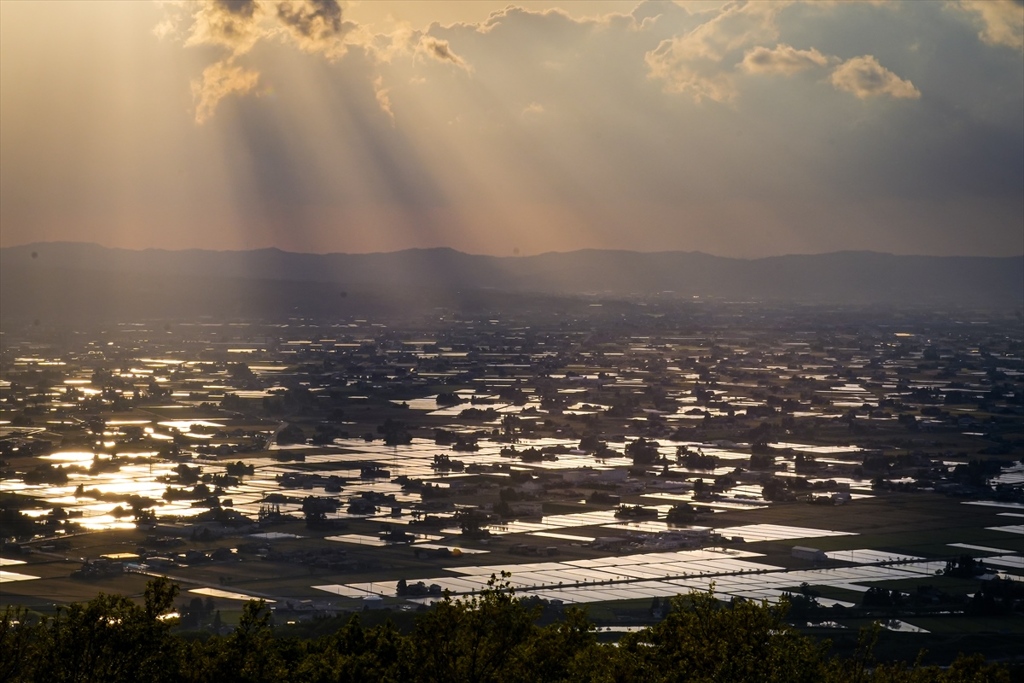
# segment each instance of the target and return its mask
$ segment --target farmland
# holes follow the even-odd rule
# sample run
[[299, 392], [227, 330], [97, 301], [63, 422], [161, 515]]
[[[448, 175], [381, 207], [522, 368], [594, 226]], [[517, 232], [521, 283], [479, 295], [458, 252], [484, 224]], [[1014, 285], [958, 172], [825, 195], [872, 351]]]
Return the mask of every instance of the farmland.
[[664, 598], [713, 585], [719, 598], [777, 601], [795, 595], [795, 621], [855, 631], [866, 620], [881, 619], [904, 640], [1018, 632], [1024, 557], [1024, 370], [1020, 318], [998, 313], [779, 306], [658, 299], [620, 302], [578, 297], [510, 311], [430, 311], [415, 319], [139, 321], [70, 329], [7, 326], [0, 358], [0, 448], [5, 540], [1, 557], [2, 601], [45, 613], [104, 591], [140, 596], [149, 578], [166, 575], [183, 588], [182, 611], [195, 628], [211, 628], [213, 614], [229, 623], [249, 598], [265, 599], [284, 624], [355, 611], [378, 610], [396, 615], [421, 609], [445, 593], [470, 596], [485, 588], [492, 573], [509, 572], [516, 591], [553, 605], [584, 604], [606, 626], [656, 622]]

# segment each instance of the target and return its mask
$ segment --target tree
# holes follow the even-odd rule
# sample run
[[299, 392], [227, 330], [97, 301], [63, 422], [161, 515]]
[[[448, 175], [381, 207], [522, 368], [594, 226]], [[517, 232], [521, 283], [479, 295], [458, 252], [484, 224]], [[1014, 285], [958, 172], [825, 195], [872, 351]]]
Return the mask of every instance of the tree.
[[783, 501], [793, 498], [787, 489], [786, 483], [782, 478], [772, 476], [764, 479], [762, 483], [762, 495], [766, 501]]
[[239, 381], [247, 381], [255, 379], [255, 375], [246, 363], [242, 362], [237, 363], [229, 363], [227, 367], [228, 374], [231, 379]]
[[695, 520], [697, 516], [696, 510], [688, 503], [681, 503], [671, 507], [666, 516], [666, 522], [671, 525], [683, 525], [692, 524]]
[[57, 615], [42, 626], [39, 647], [49, 655], [36, 661], [35, 680], [60, 681], [179, 681], [170, 632], [171, 621], [161, 618], [171, 610], [178, 588], [163, 577], [149, 582], [143, 607], [122, 596], [101, 594], [87, 603], [73, 604], [58, 611]]
[[470, 509], [464, 508], [458, 510], [452, 518], [459, 526], [463, 535], [470, 537], [480, 537], [490, 535], [490, 532], [483, 527], [489, 522], [487, 514], [477, 509]]
[[402, 422], [387, 418], [383, 424], [377, 427], [377, 433], [383, 435], [385, 444], [390, 446], [403, 445], [407, 445], [412, 442], [412, 437]]
[[5, 537], [25, 538], [30, 537], [36, 532], [37, 528], [36, 521], [19, 510], [12, 507], [5, 507], [0, 508], [0, 524], [1, 534]]
[[[178, 590], [163, 578], [150, 583], [142, 606], [120, 596], [101, 595], [91, 601], [61, 609], [55, 618], [33, 621], [24, 610], [8, 609], [0, 618], [0, 681], [102, 682], [141, 681], [247, 682], [420, 681], [556, 682], [655, 681], [737, 682], [908, 683], [1010, 682], [1008, 669], [1000, 664], [987, 665], [981, 656], [959, 657], [946, 669], [875, 662], [872, 652], [878, 628], [863, 633], [857, 653], [851, 660], [826, 656], [827, 645], [801, 635], [786, 624], [788, 601], [775, 606], [738, 599], [721, 604], [710, 591], [672, 599], [670, 612], [658, 625], [624, 636], [619, 644], [597, 643], [594, 626], [579, 609], [567, 608], [553, 624], [539, 625], [554, 610], [537, 598], [517, 598], [505, 573], [492, 577], [481, 594], [458, 600], [446, 595], [430, 610], [420, 614], [410, 635], [402, 635], [390, 624], [365, 628], [356, 616], [345, 623], [323, 621], [316, 629], [327, 634], [317, 638], [286, 638], [274, 633], [270, 612], [263, 600], [246, 603], [236, 629], [228, 636], [219, 635], [219, 613], [214, 613], [215, 634], [200, 639], [175, 635], [166, 617]], [[995, 590], [1019, 600], [1018, 582], [1006, 582]], [[210, 606], [196, 599], [192, 605], [208, 614]], [[421, 583], [408, 586], [409, 594], [426, 589]]]
[[695, 452], [689, 450], [685, 445], [677, 447], [676, 458], [676, 463], [689, 469], [712, 470], [716, 468], [719, 460], [715, 455], [706, 455], [699, 449]]
[[28, 609], [8, 605], [0, 615], [0, 654], [0, 681], [8, 681], [29, 680], [30, 662], [35, 658], [34, 653], [38, 645], [35, 636], [38, 630], [30, 620]]
[[464, 600], [454, 600], [447, 596], [418, 621], [409, 643], [408, 657], [411, 679], [417, 681], [487, 681], [508, 679], [515, 670], [529, 666], [524, 647], [536, 628], [534, 623], [539, 611], [527, 607], [522, 601], [516, 599], [508, 581], [510, 575], [504, 572], [499, 576], [492, 575], [487, 588], [479, 596]]
[[184, 463], [180, 463], [173, 470], [177, 476], [177, 482], [183, 485], [194, 485], [200, 480], [201, 470], [200, 466], [191, 467]]
[[205, 677], [217, 681], [235, 681], [247, 683], [270, 683], [288, 679], [287, 671], [278, 646], [273, 640], [270, 622], [272, 614], [263, 600], [250, 600], [244, 607], [238, 625], [229, 637], [222, 641], [216, 641], [217, 647], [206, 662], [209, 667]]
[[702, 593], [693, 592], [686, 598], [676, 597], [666, 618], [651, 628], [625, 636], [619, 648], [636, 659], [638, 667], [645, 673], [657, 672], [657, 680], [746, 681], [797, 683], [803, 681], [813, 683], [824, 680], [826, 671], [825, 646], [816, 644], [787, 625], [784, 620], [788, 606], [784, 603], [777, 606], [742, 600], [723, 606], [710, 591]]
[[517, 415], [511, 414], [506, 414], [501, 418], [502, 433], [505, 439], [514, 444], [517, 440], [516, 433], [520, 426], [521, 420]]
[[344, 626], [328, 636], [306, 644], [291, 680], [326, 683], [336, 681], [397, 682], [409, 679], [404, 647], [407, 641], [390, 622], [373, 628], [364, 627], [356, 614], [346, 622]]
[[294, 424], [288, 424], [277, 433], [276, 442], [280, 445], [300, 444], [305, 443], [306, 439], [303, 430], [298, 426]]
[[654, 441], [648, 441], [641, 437], [627, 445], [625, 449], [626, 455], [632, 458], [634, 466], [652, 465], [658, 461], [660, 457], [658, 449], [659, 444]]
[[581, 439], [578, 447], [579, 449], [588, 453], [595, 453], [607, 448], [607, 444], [601, 440], [597, 434], [586, 434]]
[[341, 504], [337, 499], [313, 496], [306, 496], [302, 502], [302, 507], [307, 527], [312, 528], [316, 528], [324, 525], [327, 519], [327, 513], [336, 511]]
[[438, 394], [435, 398], [436, 403], [440, 408], [449, 407], [465, 402], [465, 399], [453, 392], [443, 392]]
[[237, 461], [234, 463], [228, 463], [226, 466], [226, 474], [240, 478], [244, 476], [253, 476], [256, 467], [252, 464], [247, 465], [241, 461]]
[[945, 575], [959, 578], [972, 578], [977, 575], [983, 573], [984, 569], [983, 564], [967, 554], [962, 554], [956, 558], [948, 560], [944, 572]]

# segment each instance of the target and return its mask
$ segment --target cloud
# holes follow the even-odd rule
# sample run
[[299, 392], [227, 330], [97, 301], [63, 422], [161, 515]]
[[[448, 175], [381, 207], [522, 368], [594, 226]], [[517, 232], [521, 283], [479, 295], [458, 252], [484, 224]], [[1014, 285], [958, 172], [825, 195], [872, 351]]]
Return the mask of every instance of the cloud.
[[522, 109], [521, 116], [523, 119], [530, 120], [542, 115], [545, 111], [545, 107], [541, 104], [537, 102], [532, 102]]
[[[179, 54], [152, 40], [124, 41], [117, 11], [136, 13], [140, 32], [155, 24], [151, 7], [128, 3], [82, 35], [66, 15], [107, 7], [101, 3], [63, 3], [55, 13], [70, 26], [59, 35], [12, 24], [5, 26], [4, 64], [22, 77], [3, 81], [4, 152], [20, 175], [3, 174], [3, 195], [23, 203], [3, 202], [4, 225], [140, 225], [150, 216], [202, 236], [218, 229], [251, 241], [305, 232], [322, 250], [396, 249], [415, 237], [487, 251], [510, 233], [524, 250], [603, 245], [738, 252], [849, 248], [1020, 251], [1024, 144], [1024, 63], [1018, 50], [982, 42], [982, 16], [950, 3], [907, 2], [884, 8], [852, 2], [726, 7], [687, 11], [672, 4], [645, 3], [632, 17], [583, 19], [513, 7], [484, 21], [373, 35], [358, 27], [339, 39], [350, 49], [337, 60], [301, 52], [293, 31], [277, 16], [277, 0], [259, 0], [251, 15], [210, 3], [162, 5], [162, 12], [182, 17], [171, 37]], [[193, 118], [230, 125], [228, 136], [189, 134]], [[38, 58], [44, 46], [82, 63], [74, 70]], [[152, 68], [119, 70], [130, 48], [146, 48], [137, 61]], [[119, 215], [122, 188], [132, 188], [139, 206]], [[252, 49], [234, 55], [253, 22], [260, 37]], [[119, 73], [84, 90], [75, 78]], [[28, 45], [45, 40], [35, 53], [12, 53], [15, 38]], [[206, 37], [183, 58], [181, 47], [192, 34]], [[95, 40], [117, 42], [118, 51], [89, 49]], [[473, 67], [471, 73], [452, 66], [451, 54]], [[153, 73], [178, 79], [174, 90]], [[343, 3], [341, 25], [355, 16]], [[858, 242], [861, 226], [874, 232]], [[849, 106], [856, 95], [869, 106]], [[338, 24], [327, 16], [328, 36]]]
[[196, 104], [195, 117], [196, 123], [201, 124], [208, 120], [214, 113], [220, 101], [230, 95], [241, 95], [249, 92], [257, 86], [260, 76], [258, 72], [235, 65], [228, 59], [216, 63], [204, 69], [201, 80], [192, 82], [192, 91]]
[[[206, 0], [195, 5], [195, 10], [192, 15], [192, 25], [185, 46], [214, 45], [227, 48], [236, 56], [249, 51], [264, 34], [260, 24], [262, 10], [256, 0]], [[165, 25], [164, 31], [169, 31], [170, 27]]]
[[774, 49], [763, 46], [758, 46], [747, 51], [741, 64], [742, 68], [749, 73], [790, 75], [807, 69], [824, 67], [828, 65], [830, 59], [816, 49], [800, 50], [789, 45], [779, 44]]
[[[200, 124], [212, 117], [220, 101], [229, 96], [242, 95], [251, 91], [260, 79], [260, 71], [236, 63], [238, 57], [248, 54], [259, 41], [273, 35], [283, 35], [304, 51], [323, 54], [329, 59], [340, 57], [345, 51], [344, 37], [357, 28], [355, 24], [343, 20], [341, 7], [336, 0], [288, 0], [271, 4], [270, 0], [182, 0], [164, 3], [168, 14], [153, 30], [159, 38], [184, 37], [184, 47], [211, 46], [226, 49], [229, 54], [203, 70], [202, 78], [191, 81], [191, 88], [195, 106], [195, 121]], [[383, 102], [388, 101], [384, 90]]]
[[[332, 62], [341, 58], [351, 45], [359, 45], [370, 58], [380, 66], [400, 57], [411, 57], [418, 54], [471, 71], [469, 64], [443, 39], [400, 26], [390, 34], [374, 35], [356, 23], [346, 20], [339, 0], [169, 0], [163, 4], [167, 13], [152, 32], [161, 38], [178, 38], [186, 47], [211, 46], [227, 49], [228, 54], [204, 70], [201, 78], [192, 81], [191, 87], [195, 105], [196, 123], [203, 123], [213, 116], [219, 103], [226, 97], [249, 93], [260, 79], [260, 71], [253, 67], [240, 65], [237, 58], [247, 55], [258, 42], [266, 38], [279, 37], [284, 45], [293, 45], [306, 52], [321, 55]], [[384, 79], [379, 72], [372, 83], [379, 108], [393, 121], [394, 117], [389, 89], [384, 84]]]
[[374, 79], [373, 85], [375, 98], [380, 108], [390, 118], [393, 127], [395, 123], [395, 119], [389, 95], [389, 89], [383, 86], [383, 77], [379, 75]]
[[652, 77], [664, 81], [664, 91], [673, 93], [688, 94], [698, 103], [707, 100], [724, 103], [733, 101], [737, 96], [738, 92], [731, 74], [698, 67], [684, 62], [674, 62], [663, 52], [654, 51], [645, 57]]
[[721, 12], [708, 21], [704, 22], [688, 33], [673, 40], [672, 50], [681, 59], [704, 59], [721, 62], [729, 53], [747, 46], [773, 40], [778, 36], [778, 29], [775, 20], [778, 15], [789, 3], [783, 2], [738, 4], [727, 5]]
[[830, 80], [835, 88], [851, 93], [860, 99], [884, 95], [888, 95], [895, 98], [916, 99], [920, 98], [920, 93], [910, 81], [902, 79], [879, 64], [876, 58], [870, 55], [865, 55], [850, 59], [838, 66], [831, 74]]
[[778, 30], [774, 20], [789, 2], [729, 4], [717, 14], [687, 33], [663, 41], [645, 56], [650, 78], [662, 81], [664, 89], [669, 92], [689, 94], [698, 102], [708, 99], [719, 102], [733, 101], [737, 94], [733, 68], [738, 58], [738, 51], [744, 48], [777, 39]]
[[259, 72], [235, 64], [236, 58], [249, 52], [268, 32], [263, 25], [264, 9], [258, 0], [200, 0], [196, 2], [172, 2], [172, 13], [156, 27], [155, 32], [160, 37], [182, 35], [182, 25], [188, 25], [187, 36], [184, 41], [185, 47], [212, 46], [223, 48], [230, 52], [227, 56], [204, 69], [202, 77], [191, 82], [191, 89], [195, 106], [195, 122], [200, 125], [211, 118], [221, 100], [231, 95], [242, 95], [255, 88], [259, 80]]
[[344, 37], [358, 27], [355, 23], [343, 20], [342, 9], [337, 0], [284, 0], [276, 4], [276, 16], [301, 49], [313, 53], [321, 53], [330, 58], [340, 57], [345, 51]]
[[418, 43], [418, 47], [421, 52], [433, 58], [443, 62], [449, 62], [464, 69], [468, 70], [469, 66], [463, 59], [452, 51], [449, 42], [429, 35], [423, 35]]
[[1010, 47], [1019, 50], [1024, 50], [1024, 5], [1015, 0], [961, 0], [958, 5], [966, 11], [974, 15], [982, 23], [982, 29], [978, 34], [979, 38], [987, 44]]

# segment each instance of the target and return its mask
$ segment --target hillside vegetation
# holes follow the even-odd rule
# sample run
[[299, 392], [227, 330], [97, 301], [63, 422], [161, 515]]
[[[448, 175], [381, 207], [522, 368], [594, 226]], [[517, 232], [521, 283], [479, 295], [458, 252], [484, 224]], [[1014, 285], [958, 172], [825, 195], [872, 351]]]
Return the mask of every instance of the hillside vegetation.
[[594, 626], [581, 610], [567, 609], [563, 619], [546, 626], [537, 625], [540, 607], [516, 597], [504, 577], [492, 579], [490, 588], [471, 600], [444, 599], [418, 617], [413, 631], [403, 635], [390, 624], [364, 628], [356, 616], [335, 632], [312, 639], [276, 638], [266, 604], [250, 601], [233, 633], [200, 638], [178, 631], [170, 612], [179, 589], [162, 578], [149, 583], [143, 606], [117, 595], [101, 595], [89, 602], [64, 608], [53, 618], [33, 620], [23, 611], [8, 609], [0, 620], [0, 681], [96, 682], [141, 681], [275, 681], [325, 682], [330, 681], [613, 681], [846, 682], [938, 682], [1011, 681], [1009, 668], [962, 655], [947, 669], [901, 664], [877, 664], [871, 657], [872, 632], [862, 633], [862, 647], [851, 659], [829, 656], [827, 646], [802, 635], [784, 623], [786, 607], [743, 601], [721, 604], [710, 591], [675, 598], [665, 619], [656, 625], [624, 636], [617, 645], [598, 641]]

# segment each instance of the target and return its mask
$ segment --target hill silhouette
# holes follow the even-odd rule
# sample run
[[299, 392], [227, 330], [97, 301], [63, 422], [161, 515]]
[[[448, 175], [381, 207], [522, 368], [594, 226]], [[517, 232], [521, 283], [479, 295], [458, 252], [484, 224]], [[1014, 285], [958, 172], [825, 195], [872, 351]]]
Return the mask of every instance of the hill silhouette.
[[44, 315], [133, 315], [140, 310], [155, 317], [200, 314], [263, 314], [299, 310], [310, 314], [334, 310], [333, 303], [355, 291], [366, 306], [408, 305], [410, 295], [422, 305], [450, 305], [480, 293], [552, 296], [594, 295], [613, 298], [652, 296], [865, 305], [869, 304], [1018, 307], [1024, 302], [1024, 258], [907, 256], [868, 252], [845, 252], [746, 259], [726, 258], [695, 252], [642, 252], [593, 250], [514, 257], [472, 255], [445, 248], [364, 254], [308, 254], [269, 249], [243, 251], [116, 249], [81, 243], [39, 243], [0, 249], [0, 313], [5, 317]]

